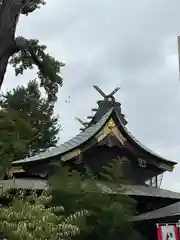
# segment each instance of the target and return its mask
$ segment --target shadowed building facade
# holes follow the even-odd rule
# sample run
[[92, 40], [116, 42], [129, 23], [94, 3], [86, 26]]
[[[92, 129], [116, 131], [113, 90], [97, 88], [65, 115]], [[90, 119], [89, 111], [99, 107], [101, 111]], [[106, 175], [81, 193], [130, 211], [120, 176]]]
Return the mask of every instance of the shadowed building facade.
[[[157, 221], [159, 215], [162, 215], [163, 207], [167, 212], [171, 212], [173, 206], [179, 206], [180, 194], [160, 188], [163, 173], [167, 171], [172, 172], [176, 162], [166, 159], [148, 149], [142, 144], [128, 131], [127, 122], [121, 108], [121, 104], [115, 100], [114, 94], [120, 89], [117, 87], [114, 91], [107, 95], [97, 86], [93, 86], [101, 95], [103, 99], [97, 102], [98, 107], [93, 109], [94, 115], [88, 117], [89, 121], [85, 122], [78, 118], [77, 119], [83, 126], [78, 135], [58, 147], [51, 149], [29, 158], [18, 160], [13, 162], [13, 166], [11, 170], [16, 179], [14, 183], [16, 188], [26, 188], [43, 189], [46, 185], [47, 180], [55, 171], [60, 164], [67, 164], [83, 174], [87, 165], [92, 171], [96, 175], [101, 172], [103, 166], [109, 163], [114, 159], [117, 161], [123, 161], [122, 168], [122, 183], [127, 194], [137, 200], [137, 210], [140, 214], [134, 217], [133, 221], [137, 223], [137, 226], [142, 226], [142, 222], [146, 220], [147, 226], [151, 226], [155, 235], [154, 223]], [[7, 179], [0, 182], [6, 185]], [[117, 193], [119, 188], [115, 185], [112, 189], [117, 189]], [[144, 235], [150, 234], [147, 229]], [[161, 217], [166, 218], [165, 214]]]

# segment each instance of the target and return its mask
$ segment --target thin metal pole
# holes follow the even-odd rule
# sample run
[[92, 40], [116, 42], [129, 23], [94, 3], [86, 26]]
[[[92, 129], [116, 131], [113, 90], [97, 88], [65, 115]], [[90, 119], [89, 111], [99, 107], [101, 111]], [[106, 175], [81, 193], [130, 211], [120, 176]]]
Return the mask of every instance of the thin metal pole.
[[180, 79], [180, 37], [179, 35], [177, 39], [178, 41], [178, 67], [179, 77], [179, 81]]

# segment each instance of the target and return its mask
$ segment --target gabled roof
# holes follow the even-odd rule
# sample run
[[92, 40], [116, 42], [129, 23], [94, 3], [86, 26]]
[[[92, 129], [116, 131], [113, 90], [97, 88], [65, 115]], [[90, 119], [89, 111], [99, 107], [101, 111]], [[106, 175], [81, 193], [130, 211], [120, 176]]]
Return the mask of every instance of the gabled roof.
[[21, 164], [35, 161], [39, 161], [61, 155], [65, 154], [67, 152], [71, 151], [89, 140], [96, 134], [101, 130], [111, 116], [117, 119], [118, 119], [118, 127], [119, 127], [121, 131], [128, 140], [144, 151], [148, 154], [161, 160], [172, 165], [176, 165], [176, 162], [171, 161], [164, 158], [155, 153], [151, 150], [146, 147], [135, 138], [121, 122], [115, 109], [111, 108], [97, 123], [87, 128], [76, 136], [58, 147], [56, 147], [52, 149], [39, 154], [32, 157], [12, 162], [14, 166], [17, 165]]
[[87, 127], [81, 132], [76, 136], [58, 147], [51, 149], [39, 154], [32, 157], [16, 161], [13, 162], [13, 165], [21, 165], [21, 164], [34, 162], [52, 158], [52, 157], [61, 156], [67, 153], [72, 151], [78, 147], [82, 146], [84, 144], [94, 137], [103, 127], [111, 117], [116, 121], [117, 126], [123, 135], [131, 144], [145, 153], [150, 155], [150, 156], [159, 160], [164, 163], [169, 164], [171, 171], [173, 166], [178, 163], [166, 159], [155, 153], [146, 147], [135, 138], [128, 130], [126, 126], [126, 122], [124, 116], [121, 111], [121, 104], [115, 101], [113, 94], [118, 90], [115, 89], [111, 94], [105, 95], [98, 87], [98, 91], [100, 91], [104, 98], [104, 100], [98, 102], [99, 107], [95, 115], [92, 119]]
[[16, 161], [13, 162], [13, 165], [17, 165], [30, 162], [36, 161], [40, 161], [45, 159], [54, 157], [60, 155], [61, 155], [72, 150], [88, 141], [90, 139], [98, 132], [99, 132], [104, 125], [108, 120], [112, 113], [113, 109], [110, 109], [97, 123], [88, 128], [81, 132], [73, 138], [62, 144], [58, 147], [56, 147], [34, 156]]
[[172, 204], [168, 206], [162, 208], [149, 212], [141, 214], [137, 216], [134, 216], [132, 219], [133, 222], [135, 222], [149, 220], [161, 219], [174, 216], [180, 216], [180, 202], [179, 202]]

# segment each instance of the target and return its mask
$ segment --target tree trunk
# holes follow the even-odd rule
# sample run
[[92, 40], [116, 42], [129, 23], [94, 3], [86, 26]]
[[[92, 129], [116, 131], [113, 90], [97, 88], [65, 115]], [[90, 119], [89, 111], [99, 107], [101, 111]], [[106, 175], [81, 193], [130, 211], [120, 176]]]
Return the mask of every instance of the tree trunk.
[[15, 47], [15, 42], [14, 40], [16, 27], [20, 13], [22, 6], [22, 1], [20, 0], [3, 0], [1, 5], [0, 6], [0, 89], [1, 89], [6, 71], [7, 67], [8, 61], [12, 54]]

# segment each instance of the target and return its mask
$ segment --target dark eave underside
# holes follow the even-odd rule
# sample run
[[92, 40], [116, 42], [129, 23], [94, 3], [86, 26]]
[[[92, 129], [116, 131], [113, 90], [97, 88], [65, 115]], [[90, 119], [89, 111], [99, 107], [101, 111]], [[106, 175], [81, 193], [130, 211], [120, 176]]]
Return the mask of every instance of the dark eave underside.
[[119, 120], [118, 115], [114, 109], [113, 108], [107, 112], [97, 123], [87, 128], [76, 136], [58, 147], [51, 149], [39, 154], [32, 157], [20, 160], [14, 161], [13, 163], [14, 167], [15, 165], [19, 165], [25, 163], [36, 161], [40, 161], [46, 159], [47, 159], [58, 156], [58, 155], [62, 155], [76, 148], [85, 143], [92, 138], [95, 134], [99, 132], [111, 116], [114, 116], [117, 120], [118, 118], [118, 126], [128, 140], [143, 150], [148, 154], [153, 155], [151, 156], [159, 159], [159, 160], [171, 165], [172, 166], [176, 164], [176, 162], [170, 161], [164, 158], [163, 158], [149, 149], [147, 148], [136, 139], [128, 130], [122, 123], [120, 119]]
[[136, 222], [141, 221], [150, 220], [161, 219], [174, 216], [174, 217], [176, 216], [180, 216], [180, 202], [178, 202], [173, 204], [172, 204], [166, 207], [161, 208], [151, 212], [141, 214], [132, 218], [132, 221]]

